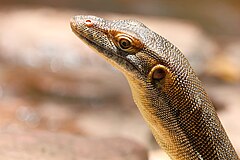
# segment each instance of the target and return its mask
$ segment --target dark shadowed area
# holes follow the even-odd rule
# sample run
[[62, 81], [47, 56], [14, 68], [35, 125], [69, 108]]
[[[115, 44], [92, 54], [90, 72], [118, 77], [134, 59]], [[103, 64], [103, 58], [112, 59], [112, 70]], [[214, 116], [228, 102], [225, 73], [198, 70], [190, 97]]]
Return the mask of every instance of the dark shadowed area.
[[67, 1], [59, 0], [48, 1], [44, 0], [0, 0], [0, 148], [0, 155], [6, 160], [23, 160], [34, 159], [57, 160], [61, 159], [100, 160], [146, 160], [169, 159], [158, 146], [133, 101], [129, 86], [122, 74], [104, 61], [72, 33], [69, 23], [70, 17], [80, 14], [87, 14], [99, 16], [108, 19], [137, 19], [156, 32], [174, 43], [186, 56], [204, 84], [216, 108], [225, 129], [236, 150], [240, 155], [240, 125], [239, 121], [240, 109], [240, 1], [236, 0], [210, 1], [205, 0], [201, 1], [181, 0], [183, 1], [153, 0], [144, 1], [140, 0], [101, 0], [71, 0]]

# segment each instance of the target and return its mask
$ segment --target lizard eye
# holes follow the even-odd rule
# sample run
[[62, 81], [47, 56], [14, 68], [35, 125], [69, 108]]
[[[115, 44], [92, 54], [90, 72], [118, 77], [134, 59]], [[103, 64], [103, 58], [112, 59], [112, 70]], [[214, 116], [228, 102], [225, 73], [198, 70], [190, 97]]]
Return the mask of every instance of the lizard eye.
[[134, 54], [136, 53], [143, 48], [143, 43], [138, 39], [128, 34], [112, 30], [112, 31], [109, 32], [113, 42], [117, 47], [118, 48], [128, 53], [129, 54]]
[[121, 38], [119, 41], [119, 45], [121, 48], [122, 49], [127, 49], [131, 47], [131, 41], [129, 39], [125, 38]]

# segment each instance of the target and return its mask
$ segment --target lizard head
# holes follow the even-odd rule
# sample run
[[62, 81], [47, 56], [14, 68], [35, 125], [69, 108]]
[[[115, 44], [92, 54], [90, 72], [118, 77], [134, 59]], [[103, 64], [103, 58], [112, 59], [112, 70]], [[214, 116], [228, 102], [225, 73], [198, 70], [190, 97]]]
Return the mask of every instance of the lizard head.
[[161, 37], [149, 29], [143, 24], [135, 20], [117, 20], [111, 21], [101, 18], [93, 16], [76, 16], [71, 19], [70, 25], [73, 31], [76, 35], [94, 49], [104, 58], [115, 67], [119, 69], [128, 78], [137, 78], [142, 80], [146, 83], [146, 79], [153, 80], [160, 80], [165, 78], [167, 69], [164, 65], [160, 65], [160, 60], [163, 64], [164, 62], [163, 58], [161, 60], [159, 55], [155, 54], [160, 52], [155, 50], [163, 50], [165, 45], [161, 45], [165, 39]]

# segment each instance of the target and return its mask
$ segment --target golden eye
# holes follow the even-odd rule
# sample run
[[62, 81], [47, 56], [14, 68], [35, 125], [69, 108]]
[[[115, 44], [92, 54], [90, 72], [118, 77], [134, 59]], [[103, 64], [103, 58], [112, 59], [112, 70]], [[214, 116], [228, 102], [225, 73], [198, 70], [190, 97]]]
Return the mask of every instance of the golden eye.
[[119, 45], [121, 48], [122, 49], [127, 49], [131, 47], [131, 45], [132, 45], [130, 40], [126, 38], [121, 38], [119, 41]]
[[112, 41], [116, 46], [118, 48], [126, 52], [128, 52], [128, 54], [134, 54], [136, 53], [144, 47], [143, 43], [141, 43], [141, 41], [133, 36], [126, 33], [120, 32], [113, 30], [112, 29], [109, 33], [109, 37], [113, 40]]

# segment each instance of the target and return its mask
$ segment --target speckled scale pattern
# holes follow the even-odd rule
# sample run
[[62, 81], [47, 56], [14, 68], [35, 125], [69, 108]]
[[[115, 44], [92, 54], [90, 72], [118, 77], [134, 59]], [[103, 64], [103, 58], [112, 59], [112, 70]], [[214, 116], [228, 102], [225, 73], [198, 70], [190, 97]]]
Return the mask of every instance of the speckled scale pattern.
[[[110, 21], [100, 18], [92, 16], [75, 16], [71, 21], [71, 26], [73, 31], [76, 35], [90, 46], [97, 50], [98, 55], [99, 54], [115, 67], [119, 69], [124, 74], [128, 80], [132, 91], [134, 100], [160, 146], [164, 149], [173, 160], [238, 160], [238, 156], [224, 130], [213, 106], [201, 83], [194, 72], [185, 56], [170, 42], [156, 33], [152, 31], [143, 24], [135, 20], [118, 20]], [[137, 39], [142, 43], [142, 47], [135, 53], [130, 53], [120, 48], [113, 43], [114, 38], [111, 32], [125, 34]], [[150, 73], [158, 64], [165, 69], [166, 77], [160, 82], [151, 81]], [[92, 23], [91, 27], [85, 25], [86, 20]]]
[[[156, 114], [158, 118], [165, 123], [164, 125], [170, 133], [169, 135], [179, 146], [178, 154], [176, 155], [176, 159], [202, 159], [206, 160], [219, 159], [238, 159], [236, 153], [231, 144], [217, 116], [214, 108], [205, 91], [202, 87], [201, 83], [196, 76], [186, 59], [181, 52], [167, 41], [163, 44], [167, 49], [164, 51], [169, 53], [168, 57], [173, 57], [171, 62], [165, 61], [170, 69], [173, 82], [171, 82], [169, 88], [160, 95], [164, 95], [163, 98], [167, 104], [161, 104], [168, 106], [167, 115], [165, 110], [162, 110], [163, 106], [153, 103], [152, 106], [157, 109]], [[172, 146], [167, 146], [170, 154], [174, 155], [176, 151], [174, 149], [171, 151]], [[170, 111], [171, 116], [168, 115]]]

